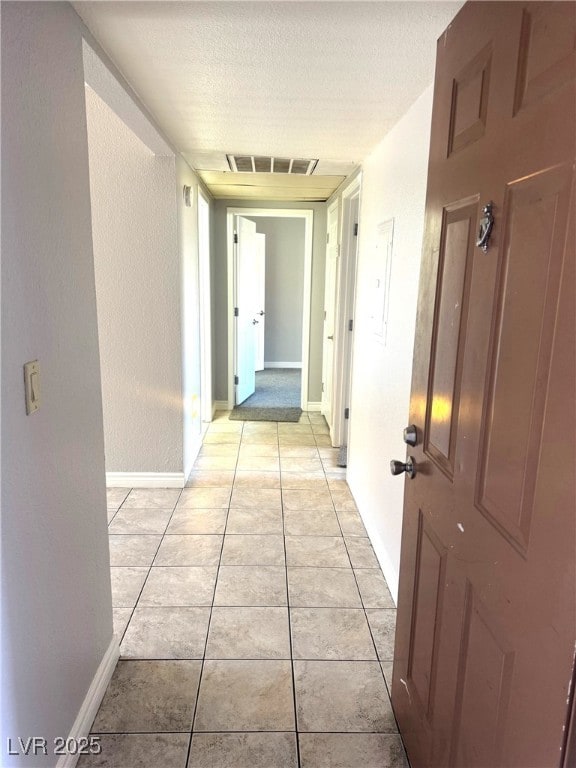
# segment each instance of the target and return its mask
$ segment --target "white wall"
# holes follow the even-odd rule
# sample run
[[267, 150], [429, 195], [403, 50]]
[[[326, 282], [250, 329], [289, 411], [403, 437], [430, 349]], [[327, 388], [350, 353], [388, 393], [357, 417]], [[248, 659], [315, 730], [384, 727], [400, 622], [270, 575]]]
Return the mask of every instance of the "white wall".
[[[404, 478], [391, 476], [388, 466], [391, 459], [402, 459], [407, 453], [401, 435], [408, 419], [415, 323], [423, 229], [432, 100], [431, 85], [364, 162], [359, 229], [359, 249], [354, 344], [353, 374], [347, 479], [356, 500], [392, 593], [397, 596], [400, 555]], [[387, 338], [385, 344], [374, 334], [371, 315], [376, 280], [382, 277], [382, 255], [376, 248], [378, 224], [394, 218], [394, 234]]]
[[213, 286], [213, 312], [214, 332], [213, 343], [215, 400], [226, 401], [228, 397], [228, 347], [227, 343], [228, 325], [227, 262], [227, 235], [226, 212], [227, 207], [242, 208], [277, 208], [310, 209], [314, 211], [312, 257], [312, 270], [308, 398], [309, 402], [321, 402], [322, 370], [322, 351], [324, 282], [326, 247], [326, 203], [299, 203], [272, 201], [235, 200], [217, 200], [214, 204], [214, 241], [212, 282]]
[[305, 223], [303, 219], [264, 217], [253, 217], [258, 232], [266, 235], [266, 259], [265, 288], [266, 313], [265, 318], [265, 363], [292, 362], [302, 364], [302, 346], [305, 228]]
[[[51, 740], [69, 733], [92, 679], [113, 637], [106, 516], [102, 414], [92, 243], [81, 35], [73, 9], [67, 3], [2, 3], [2, 606], [2, 706], [1, 765], [55, 766], [55, 756], [32, 758], [7, 757], [7, 737], [39, 735]], [[24, 410], [23, 363], [39, 359], [41, 410], [27, 417]]]
[[86, 94], [93, 232], [105, 434], [106, 466], [107, 472], [183, 472], [182, 361], [180, 311], [180, 272], [175, 183], [175, 157], [155, 156], [88, 86]]

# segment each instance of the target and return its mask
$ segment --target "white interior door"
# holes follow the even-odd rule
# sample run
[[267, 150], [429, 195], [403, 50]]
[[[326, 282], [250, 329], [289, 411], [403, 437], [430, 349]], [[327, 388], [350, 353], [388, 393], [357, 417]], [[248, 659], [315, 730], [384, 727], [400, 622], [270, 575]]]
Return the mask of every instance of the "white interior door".
[[236, 250], [236, 297], [235, 306], [237, 310], [236, 323], [236, 389], [235, 402], [238, 406], [255, 392], [256, 346], [255, 321], [257, 294], [254, 276], [256, 270], [257, 256], [256, 224], [238, 215], [236, 222], [237, 245]]
[[325, 283], [324, 309], [323, 365], [322, 382], [323, 386], [321, 411], [330, 427], [332, 424], [333, 383], [334, 343], [336, 307], [336, 291], [338, 268], [339, 249], [338, 238], [338, 203], [336, 202], [327, 211], [327, 245]]
[[256, 293], [256, 312], [255, 317], [256, 325], [254, 326], [256, 339], [256, 351], [255, 370], [260, 371], [264, 369], [265, 335], [265, 269], [266, 247], [266, 235], [262, 233], [256, 233], [256, 252], [254, 280]]

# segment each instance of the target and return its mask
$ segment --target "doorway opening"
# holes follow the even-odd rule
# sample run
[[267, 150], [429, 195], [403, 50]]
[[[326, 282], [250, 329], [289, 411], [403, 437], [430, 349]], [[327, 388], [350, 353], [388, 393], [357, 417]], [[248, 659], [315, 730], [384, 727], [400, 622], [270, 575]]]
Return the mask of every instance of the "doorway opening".
[[358, 228], [360, 205], [360, 190], [361, 180], [359, 176], [342, 194], [342, 278], [338, 298], [338, 362], [341, 375], [336, 377], [335, 384], [337, 393], [336, 398], [337, 407], [334, 415], [333, 428], [333, 435], [341, 449], [338, 461], [339, 466], [347, 467], [347, 453], [352, 382], [353, 337], [356, 287], [358, 240]]
[[352, 384], [352, 362], [357, 263], [358, 229], [361, 187], [361, 173], [342, 192], [340, 216], [337, 201], [328, 208], [327, 229], [327, 249], [325, 287], [325, 311], [323, 353], [323, 383], [322, 412], [326, 419], [329, 428], [332, 446], [341, 448], [339, 466], [345, 467], [347, 463], [348, 430]]
[[229, 363], [228, 405], [231, 411], [235, 408], [308, 410], [308, 379], [313, 210], [229, 208], [227, 212], [228, 227], [229, 321], [228, 333]]

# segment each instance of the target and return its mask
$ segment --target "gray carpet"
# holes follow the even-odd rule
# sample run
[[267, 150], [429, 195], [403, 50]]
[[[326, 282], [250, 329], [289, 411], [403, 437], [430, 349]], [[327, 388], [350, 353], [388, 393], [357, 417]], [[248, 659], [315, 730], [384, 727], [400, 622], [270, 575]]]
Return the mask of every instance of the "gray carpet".
[[267, 369], [256, 372], [256, 391], [240, 405], [235, 407], [228, 418], [233, 420], [280, 421], [297, 422], [302, 412], [300, 407], [301, 393], [301, 369]]

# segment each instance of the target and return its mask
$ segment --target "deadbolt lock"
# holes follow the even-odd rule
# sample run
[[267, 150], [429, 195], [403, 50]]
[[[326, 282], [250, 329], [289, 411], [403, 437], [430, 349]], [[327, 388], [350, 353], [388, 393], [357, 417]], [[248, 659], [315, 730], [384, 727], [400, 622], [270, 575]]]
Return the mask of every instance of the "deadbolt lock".
[[418, 439], [418, 434], [417, 429], [415, 425], [411, 424], [403, 430], [403, 439], [406, 444], [412, 446], [416, 446]]

